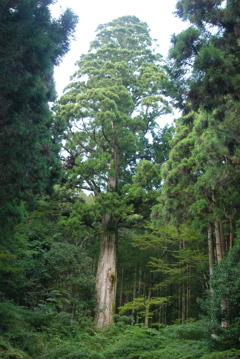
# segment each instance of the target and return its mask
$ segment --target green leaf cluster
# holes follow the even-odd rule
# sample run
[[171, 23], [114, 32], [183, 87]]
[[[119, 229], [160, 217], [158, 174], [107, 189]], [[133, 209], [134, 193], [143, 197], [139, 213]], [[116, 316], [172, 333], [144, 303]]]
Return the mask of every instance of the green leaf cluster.
[[48, 7], [53, 1], [19, 0], [15, 1], [2, 1], [0, 12], [0, 44], [1, 57], [0, 62], [0, 101], [1, 105], [0, 116], [0, 125], [1, 129], [0, 140], [1, 153], [0, 178], [0, 196], [1, 200], [0, 213], [0, 223], [4, 236], [4, 228], [8, 232], [15, 225], [14, 218], [18, 221], [20, 219], [17, 211], [22, 198], [31, 203], [33, 197], [45, 191], [50, 192], [53, 185], [59, 177], [60, 165], [57, 155], [60, 148], [59, 144], [58, 131], [51, 112], [49, 103], [55, 100], [56, 95], [54, 86], [53, 73], [54, 65], [58, 64], [64, 54], [69, 50], [70, 42], [77, 20], [76, 16], [69, 10], [62, 14], [59, 19], [53, 20]]

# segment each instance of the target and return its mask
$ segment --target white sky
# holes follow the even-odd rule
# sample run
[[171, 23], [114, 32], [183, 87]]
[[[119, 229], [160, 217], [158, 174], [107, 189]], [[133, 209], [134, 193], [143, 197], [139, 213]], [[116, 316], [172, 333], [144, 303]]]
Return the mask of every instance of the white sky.
[[68, 7], [72, 9], [79, 17], [79, 22], [75, 36], [76, 40], [72, 42], [70, 52], [64, 58], [60, 66], [56, 67], [55, 72], [56, 89], [60, 97], [64, 88], [70, 82], [69, 78], [75, 71], [75, 62], [79, 59], [80, 55], [87, 52], [91, 41], [95, 40], [95, 31], [99, 24], [103, 24], [111, 21], [121, 16], [128, 15], [135, 15], [142, 21], [147, 23], [151, 31], [151, 37], [158, 40], [159, 48], [159, 52], [166, 58], [170, 45], [171, 34], [180, 32], [188, 26], [172, 14], [175, 9], [176, 0], [120, 0], [116, 1], [112, 0], [59, 0], [56, 4], [52, 6], [52, 11], [53, 17], [58, 17], [60, 13]]

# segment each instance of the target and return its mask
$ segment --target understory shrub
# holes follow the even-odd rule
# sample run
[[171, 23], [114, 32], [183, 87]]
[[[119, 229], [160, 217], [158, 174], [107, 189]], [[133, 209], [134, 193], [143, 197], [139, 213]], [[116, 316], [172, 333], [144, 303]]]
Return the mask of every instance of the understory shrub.
[[207, 334], [207, 330], [201, 322], [197, 322], [189, 324], [175, 326], [175, 325], [170, 326], [164, 329], [164, 332], [169, 334], [167, 335], [173, 338], [185, 339], [194, 340], [201, 340], [205, 339]]
[[240, 357], [240, 350], [232, 349], [230, 350], [229, 350], [221, 352], [215, 352], [203, 355], [200, 359], [229, 359], [227, 358], [235, 359], [239, 359]]
[[84, 343], [70, 342], [65, 342], [61, 344], [50, 350], [45, 354], [43, 358], [46, 359], [60, 359], [58, 358], [65, 359], [103, 359], [105, 358], [101, 354], [87, 348], [85, 344]]

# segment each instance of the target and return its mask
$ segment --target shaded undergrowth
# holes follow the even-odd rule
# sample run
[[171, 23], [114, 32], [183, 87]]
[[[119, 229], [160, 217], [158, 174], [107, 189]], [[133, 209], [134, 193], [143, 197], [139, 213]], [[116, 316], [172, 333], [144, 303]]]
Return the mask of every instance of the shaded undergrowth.
[[71, 315], [66, 313], [60, 313], [48, 306], [44, 305], [31, 311], [9, 303], [1, 303], [0, 308], [1, 329], [0, 352], [0, 358], [7, 359], [102, 359], [196, 359], [209, 359], [240, 358], [240, 351], [234, 350], [222, 352], [212, 352], [208, 334], [201, 322], [177, 326], [170, 326], [159, 330], [127, 324], [128, 318], [124, 317], [106, 330], [96, 330], [92, 321], [81, 316], [73, 319]]

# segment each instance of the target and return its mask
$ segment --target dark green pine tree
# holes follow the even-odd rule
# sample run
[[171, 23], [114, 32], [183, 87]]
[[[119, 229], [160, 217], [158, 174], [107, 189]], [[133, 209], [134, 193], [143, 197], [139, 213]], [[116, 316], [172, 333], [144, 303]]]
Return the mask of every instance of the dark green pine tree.
[[170, 71], [173, 81], [172, 93], [179, 105], [187, 111], [187, 105], [196, 110], [202, 107], [209, 112], [218, 108], [218, 116], [219, 120], [223, 119], [228, 109], [228, 104], [230, 99], [239, 103], [240, 97], [239, 93], [240, 73], [240, 55], [239, 51], [240, 31], [240, 26], [239, 22], [240, 10], [238, 1], [232, 0], [178, 0], [176, 7], [176, 15], [185, 21], [190, 21], [191, 25], [188, 29], [177, 35], [172, 35], [172, 47], [169, 52], [170, 62]]
[[213, 265], [215, 261], [220, 262], [234, 243], [236, 221], [239, 217], [239, 170], [238, 166], [239, 148], [235, 148], [234, 155], [230, 152], [227, 139], [232, 137], [232, 116], [220, 123], [216, 123], [214, 115], [211, 116], [205, 112], [197, 114], [192, 113], [182, 118], [177, 121], [176, 134], [172, 143], [173, 147], [162, 172], [164, 183], [161, 200], [161, 204], [155, 207], [155, 216], [162, 216], [178, 224], [189, 219], [205, 232], [208, 240], [210, 275], [213, 271]]
[[[172, 85], [172, 94], [185, 116], [179, 123], [179, 127], [174, 148], [171, 156], [175, 163], [169, 162], [170, 167], [174, 168], [176, 176], [167, 174], [168, 181], [175, 180], [178, 184], [174, 193], [181, 193], [180, 188], [188, 188], [189, 202], [195, 201], [197, 195], [199, 205], [191, 208], [199, 212], [200, 202], [203, 210], [214, 214], [212, 219], [208, 219], [215, 225], [217, 256], [220, 261], [233, 242], [233, 218], [237, 212], [235, 199], [239, 194], [239, 145], [240, 141], [239, 120], [240, 99], [239, 95], [240, 71], [239, 51], [240, 31], [239, 19], [240, 11], [238, 2], [230, 0], [225, 1], [217, 0], [178, 0], [176, 8], [176, 15], [184, 20], [190, 21], [191, 25], [188, 29], [179, 34], [172, 37], [172, 47], [169, 53], [170, 74], [173, 80]], [[230, 244], [225, 246], [220, 222], [225, 221], [223, 217], [230, 219]], [[180, 169], [183, 174], [182, 178], [176, 179]], [[210, 237], [212, 230], [210, 225], [208, 232]], [[229, 209], [230, 202], [234, 208]], [[226, 193], [231, 201], [227, 200]], [[207, 200], [204, 206], [203, 199]], [[195, 110], [195, 115], [190, 111]]]
[[[100, 235], [100, 251], [97, 276], [96, 293], [97, 308], [96, 313], [96, 322], [99, 327], [104, 327], [112, 323], [112, 318], [115, 308], [116, 286], [116, 253], [119, 227], [124, 225], [126, 218], [133, 215], [141, 207], [142, 213], [148, 209], [156, 196], [151, 195], [138, 185], [131, 187], [132, 179], [137, 161], [143, 160], [147, 161], [141, 166], [157, 176], [156, 183], [160, 184], [159, 173], [159, 168], [150, 163], [161, 143], [156, 133], [156, 121], [160, 116], [169, 111], [168, 105], [162, 94], [166, 77], [161, 64], [161, 56], [155, 53], [147, 24], [142, 22], [134, 16], [125, 16], [98, 27], [96, 38], [91, 44], [89, 52], [81, 57], [78, 63], [79, 68], [67, 89], [66, 93], [59, 101], [58, 112], [66, 121], [68, 126], [65, 149], [69, 155], [66, 163], [67, 173], [67, 186], [81, 190], [87, 190], [95, 196], [95, 225]], [[137, 180], [141, 180], [140, 172]], [[148, 142], [152, 136], [152, 143]]]
[[[232, 0], [178, 0], [176, 8], [176, 15], [182, 19], [190, 21], [191, 25], [188, 29], [179, 34], [172, 37], [172, 47], [169, 53], [169, 72], [172, 79], [171, 90], [177, 106], [183, 110], [183, 117], [178, 123], [177, 133], [173, 149], [168, 163], [165, 168], [165, 202], [169, 207], [170, 201], [180, 216], [192, 217], [196, 224], [205, 227], [206, 237], [208, 241], [209, 263], [210, 275], [213, 275], [213, 265], [215, 260], [220, 263], [234, 243], [237, 220], [239, 219], [239, 146], [240, 142], [239, 119], [240, 99], [239, 95], [240, 71], [240, 54], [239, 50], [240, 32], [239, 18], [240, 10], [238, 1]], [[228, 305], [224, 297], [220, 311], [224, 312]], [[221, 325], [226, 327], [226, 322], [223, 314]]]
[[48, 6], [54, 2], [50, 0], [41, 1], [37, 0], [6, 0], [0, 2], [0, 204], [0, 224], [2, 237], [18, 220], [21, 213], [21, 200], [29, 200], [33, 196], [51, 188], [59, 174], [60, 167], [57, 155], [59, 148], [59, 142], [57, 136], [58, 129], [49, 107], [49, 103], [55, 100], [56, 95], [54, 86], [53, 73], [54, 65], [58, 65], [62, 57], [69, 49], [70, 42], [77, 20], [76, 16], [68, 9], [56, 20], [52, 20]]

